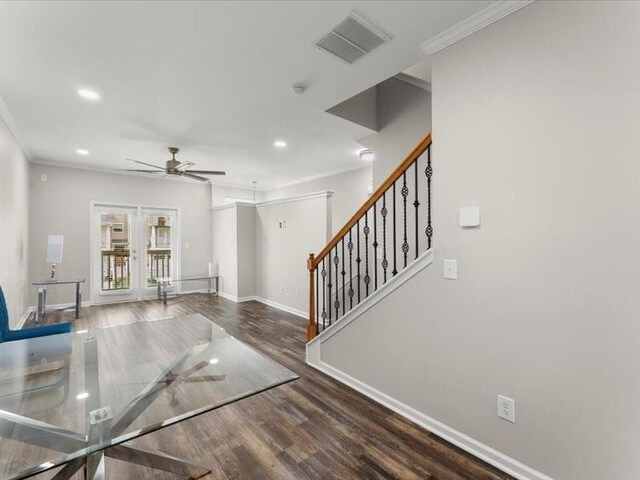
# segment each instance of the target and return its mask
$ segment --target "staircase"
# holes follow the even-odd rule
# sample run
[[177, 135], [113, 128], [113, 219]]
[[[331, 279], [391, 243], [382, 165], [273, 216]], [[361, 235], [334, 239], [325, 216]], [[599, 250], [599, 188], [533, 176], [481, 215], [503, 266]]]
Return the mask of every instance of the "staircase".
[[328, 329], [380, 288], [405, 269], [423, 253], [431, 248], [433, 232], [431, 220], [431, 181], [432, 177], [431, 152], [432, 138], [429, 132], [322, 250], [318, 255], [311, 253], [307, 261], [309, 273], [309, 320], [307, 330], [307, 342]]

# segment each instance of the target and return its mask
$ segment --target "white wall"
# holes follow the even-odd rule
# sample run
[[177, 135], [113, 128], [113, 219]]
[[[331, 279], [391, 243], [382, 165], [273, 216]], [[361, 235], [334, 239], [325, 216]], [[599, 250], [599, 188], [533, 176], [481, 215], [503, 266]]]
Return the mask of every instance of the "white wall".
[[0, 118], [0, 246], [0, 284], [5, 294], [11, 327], [15, 327], [19, 319], [25, 312], [27, 306], [26, 301], [30, 287], [28, 280], [28, 212], [29, 197], [28, 192], [28, 180], [29, 164], [21, 149], [4, 121]]
[[[567, 480], [630, 480], [640, 478], [640, 460], [637, 450], [640, 421], [640, 351], [639, 254], [640, 168], [637, 145], [640, 128], [640, 29], [640, 4], [632, 2], [537, 2], [435, 55], [433, 66], [435, 264], [329, 342], [322, 359], [428, 415], [553, 478]], [[458, 208], [469, 204], [482, 207], [482, 227], [464, 231], [457, 226]], [[516, 399], [516, 425], [496, 418], [496, 394]], [[442, 280], [442, 258], [458, 259], [459, 281]]]
[[354, 170], [315, 179], [261, 192], [261, 200], [266, 201], [297, 196], [322, 191], [330, 191], [334, 192], [332, 199], [332, 234], [338, 231], [368, 198], [368, 188], [372, 180], [372, 172], [371, 165], [369, 164]]
[[[90, 201], [98, 201], [180, 209], [182, 245], [181, 274], [185, 276], [206, 273], [211, 251], [210, 186], [206, 185], [66, 168], [37, 164], [32, 164], [30, 171], [30, 213], [29, 217], [30, 233], [29, 248], [30, 254], [29, 275], [30, 281], [49, 277], [50, 267], [45, 261], [47, 234], [64, 234], [64, 251], [63, 262], [55, 268], [60, 277], [85, 277], [88, 283], [83, 295], [86, 300], [91, 298], [89, 270], [90, 260]], [[51, 304], [73, 302], [73, 292], [61, 287], [49, 290], [47, 302]], [[185, 284], [184, 289], [199, 288], [203, 286]], [[35, 304], [35, 293], [30, 295], [30, 304]], [[41, 174], [47, 174], [47, 182], [41, 182]]]

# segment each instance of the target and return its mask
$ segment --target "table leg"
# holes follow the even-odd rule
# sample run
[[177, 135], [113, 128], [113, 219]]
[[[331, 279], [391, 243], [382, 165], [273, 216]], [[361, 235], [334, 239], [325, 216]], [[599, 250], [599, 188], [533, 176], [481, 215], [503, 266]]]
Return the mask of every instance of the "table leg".
[[216, 277], [216, 288], [215, 293], [218, 294], [219, 294], [219, 277]]
[[78, 319], [79, 317], [81, 305], [81, 299], [82, 295], [81, 284], [79, 281], [77, 284], [76, 282], [76, 294], [75, 315], [75, 319]]
[[208, 294], [211, 294], [212, 292], [212, 280], [209, 276], [208, 281]]
[[157, 280], [157, 298], [159, 301], [162, 297], [161, 290], [161, 286], [162, 282], [159, 280]]
[[165, 453], [157, 450], [139, 446], [134, 446], [129, 442], [112, 447], [106, 450], [105, 454], [109, 457], [143, 466], [165, 471], [195, 479], [200, 478], [211, 471], [211, 467], [192, 460], [171, 455]]
[[163, 284], [163, 304], [165, 305], [169, 304], [167, 302], [167, 287], [168, 281], [167, 284]]
[[36, 316], [36, 322], [38, 323], [42, 320], [44, 307], [43, 308], [44, 302], [44, 288], [39, 286], [38, 291], [38, 300]]

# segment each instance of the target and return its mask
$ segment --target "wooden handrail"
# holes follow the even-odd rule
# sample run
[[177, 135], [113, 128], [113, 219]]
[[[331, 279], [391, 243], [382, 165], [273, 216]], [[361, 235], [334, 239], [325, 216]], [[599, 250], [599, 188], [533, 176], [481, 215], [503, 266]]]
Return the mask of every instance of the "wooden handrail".
[[309, 263], [310, 270], [316, 268], [322, 260], [358, 222], [363, 216], [383, 195], [393, 184], [397, 180], [401, 177], [404, 172], [413, 164], [415, 160], [423, 154], [432, 143], [432, 136], [430, 131], [416, 146], [400, 165], [396, 168], [360, 208], [346, 223], [323, 249], [320, 253], [313, 258]]

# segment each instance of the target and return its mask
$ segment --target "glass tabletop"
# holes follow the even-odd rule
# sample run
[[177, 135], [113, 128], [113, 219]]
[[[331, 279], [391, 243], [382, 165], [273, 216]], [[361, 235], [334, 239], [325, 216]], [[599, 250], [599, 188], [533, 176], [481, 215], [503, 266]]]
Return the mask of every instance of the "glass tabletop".
[[178, 317], [17, 341], [0, 343], [0, 480], [17, 479], [52, 468], [258, 393], [298, 378], [296, 374], [229, 335], [220, 327], [201, 315], [196, 314]]

